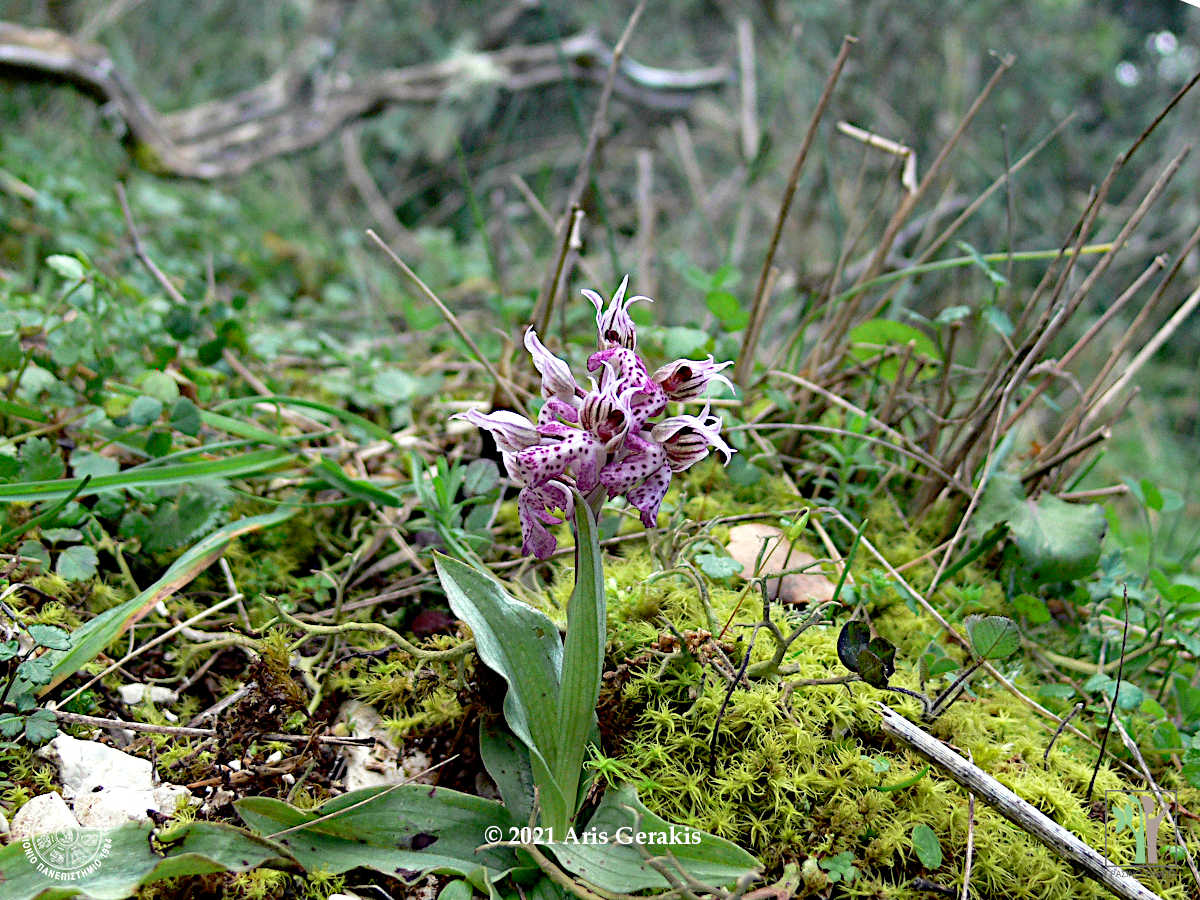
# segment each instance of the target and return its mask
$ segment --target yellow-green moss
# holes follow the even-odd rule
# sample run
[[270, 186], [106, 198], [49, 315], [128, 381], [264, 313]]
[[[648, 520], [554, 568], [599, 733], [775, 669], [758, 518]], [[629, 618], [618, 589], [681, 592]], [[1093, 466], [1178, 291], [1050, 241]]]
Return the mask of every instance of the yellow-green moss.
[[[917, 721], [921, 710], [915, 701], [858, 684], [799, 687], [784, 704], [780, 683], [766, 680], [735, 692], [722, 718], [710, 772], [709, 743], [726, 688], [726, 681], [682, 662], [662, 670], [655, 661], [625, 682], [620, 699], [636, 714], [616, 756], [592, 762], [603, 778], [634, 781], [647, 805], [659, 815], [731, 838], [756, 853], [777, 875], [785, 864], [851, 851], [861, 875], [843, 889], [846, 896], [925, 897], [905, 886], [920, 873], [947, 884], [960, 883], [967, 828], [967, 796], [958, 786], [932, 769], [910, 786], [889, 792], [877, 789], [911, 780], [923, 771], [926, 763], [881, 733], [877, 708], [881, 699]], [[1105, 847], [1103, 823], [1090, 817], [1083, 800], [1095, 758], [1095, 748], [1067, 734], [1058, 740], [1048, 767], [1041, 760], [1053, 729], [1004, 688], [977, 674], [972, 693], [952, 706], [929, 730], [972, 755], [976, 763], [1096, 848]], [[634, 656], [664, 632], [663, 616], [680, 632], [705, 627], [704, 611], [694, 584], [684, 578], [652, 578], [659, 568], [644, 545], [626, 545], [606, 565], [611, 655], [618, 661]], [[972, 886], [976, 896], [1015, 898], [1101, 898], [1108, 893], [979, 801], [977, 805]], [[911, 607], [880, 572], [876, 560], [861, 552], [853, 567], [859, 591], [879, 632], [898, 645], [900, 665], [892, 683], [916, 690], [915, 660], [932, 639], [960, 661], [961, 652], [924, 613]], [[914, 530], [884, 501], [870, 508], [867, 537], [896, 565], [923, 555], [942, 532], [937, 512]], [[958, 619], [972, 612], [1004, 612], [1003, 591], [980, 565], [968, 566], [938, 592], [937, 604]], [[799, 678], [811, 679], [846, 674], [836, 655], [836, 628], [818, 625], [801, 635], [787, 655]], [[710, 517], [750, 511], [719, 486], [689, 494], [688, 515]], [[911, 830], [918, 823], [928, 824], [940, 838], [947, 862], [935, 873], [924, 873], [912, 849]], [[753, 594], [744, 601], [726, 638], [737, 642], [732, 655], [739, 660], [752, 624], [761, 617], [761, 599]], [[713, 611], [722, 623], [732, 614], [741, 592], [727, 584], [708, 584]], [[1147, 880], [1163, 897], [1178, 900], [1190, 896], [1186, 883], [1170, 875], [1162, 881]], [[1139, 788], [1106, 766], [1101, 768], [1095, 791]], [[568, 566], [551, 589], [552, 604], [562, 610], [572, 585]], [[937, 558], [906, 571], [914, 586], [930, 582]], [[1132, 860], [1132, 840], [1127, 834], [1109, 846], [1118, 860]], [[760, 633], [751, 654], [754, 661], [770, 657], [771, 645]], [[1200, 796], [1164, 774], [1188, 805]], [[829, 881], [817, 871], [804, 882], [816, 890]], [[778, 506], [797, 506], [794, 495]], [[1028, 695], [1035, 688], [1017, 679]]]

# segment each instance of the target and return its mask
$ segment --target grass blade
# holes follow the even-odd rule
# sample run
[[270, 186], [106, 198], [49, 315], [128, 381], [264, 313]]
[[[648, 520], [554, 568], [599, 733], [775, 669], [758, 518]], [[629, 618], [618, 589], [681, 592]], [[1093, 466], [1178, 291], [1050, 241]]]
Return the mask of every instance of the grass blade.
[[110, 643], [146, 614], [158, 603], [188, 584], [221, 555], [234, 538], [280, 524], [295, 515], [296, 508], [284, 508], [267, 514], [239, 519], [205, 537], [179, 557], [158, 580], [130, 600], [95, 617], [73, 633], [72, 648], [66, 651], [48, 651], [55, 655], [51, 682], [38, 690], [39, 695], [47, 693], [76, 672], [102, 652]]

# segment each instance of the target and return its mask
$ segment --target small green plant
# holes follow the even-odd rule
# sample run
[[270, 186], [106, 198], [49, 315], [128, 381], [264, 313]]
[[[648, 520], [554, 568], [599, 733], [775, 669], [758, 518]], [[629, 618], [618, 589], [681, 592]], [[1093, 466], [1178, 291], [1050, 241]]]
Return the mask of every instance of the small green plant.
[[416, 494], [424, 515], [410, 523], [411, 528], [429, 528], [436, 532], [449, 552], [462, 558], [478, 559], [478, 554], [492, 542], [489, 527], [494, 505], [500, 494], [498, 466], [490, 459], [477, 459], [464, 466], [458, 462], [448, 463], [444, 457], [438, 457], [433, 467], [426, 469], [418, 456], [414, 453], [410, 458], [411, 488]]
[[[39, 745], [52, 739], [58, 734], [57, 721], [52, 711], [38, 707], [36, 690], [51, 682], [53, 675], [52, 658], [38, 651], [50, 650], [65, 651], [72, 647], [72, 635], [58, 626], [42, 624], [23, 625], [6, 604], [0, 603], [0, 608], [26, 637], [26, 648], [22, 650], [20, 640], [16, 637], [0, 642], [0, 663], [4, 668], [4, 686], [0, 694], [0, 738], [11, 740], [22, 737], [31, 744]], [[13, 712], [2, 712], [6, 704], [11, 704]]]
[[[1015, 622], [1004, 616], [970, 615], [963, 622], [977, 661], [968, 667], [947, 687], [935, 697], [931, 698], [923, 694], [890, 684], [889, 680], [895, 671], [895, 646], [882, 637], [872, 637], [869, 624], [859, 620], [853, 620], [845, 624], [839, 634], [837, 652], [842, 664], [870, 686], [910, 696], [921, 702], [925, 719], [931, 721], [941, 715], [960, 695], [970, 677], [986, 663], [1008, 658], [1020, 648], [1020, 634]], [[922, 669], [922, 683], [928, 678], [927, 669]], [[922, 664], [931, 655], [927, 652], [921, 659]], [[939, 671], [952, 671], [944, 666], [938, 666]]]
[[833, 856], [820, 860], [819, 865], [826, 873], [830, 881], [835, 883], [839, 882], [850, 884], [858, 877], [859, 871], [854, 865], [854, 855], [852, 851], [844, 851]]

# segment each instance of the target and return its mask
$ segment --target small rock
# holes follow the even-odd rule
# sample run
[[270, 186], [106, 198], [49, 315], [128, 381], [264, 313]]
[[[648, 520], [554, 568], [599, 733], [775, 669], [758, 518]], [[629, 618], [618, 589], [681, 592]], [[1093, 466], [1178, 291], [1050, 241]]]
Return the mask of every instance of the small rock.
[[346, 723], [348, 733], [358, 737], [375, 737], [375, 746], [353, 746], [342, 748], [347, 767], [343, 781], [348, 791], [369, 787], [393, 785], [411, 779], [418, 783], [431, 783], [432, 774], [419, 775], [431, 765], [429, 757], [421, 751], [415, 751], [402, 755], [400, 749], [391, 740], [376, 709], [370, 705], [351, 700], [343, 704], [338, 713], [338, 721]]
[[79, 824], [61, 795], [56, 792], [52, 792], [33, 797], [14, 814], [9, 836], [10, 843], [22, 841], [38, 835], [78, 828]]
[[413, 890], [408, 895], [411, 900], [435, 900], [439, 891], [439, 879], [434, 875], [429, 875]]
[[210, 793], [204, 804], [204, 811], [212, 812], [230, 804], [236, 799], [236, 795], [230, 790], [223, 787], [214, 790], [210, 787], [209, 789]]
[[59, 770], [64, 797], [68, 799], [91, 793], [97, 788], [108, 790], [120, 788], [138, 791], [151, 791], [155, 788], [152, 764], [148, 761], [128, 754], [98, 742], [78, 740], [63, 733], [37, 752], [39, 756], [55, 764]]
[[282, 761], [283, 755], [281, 751], [277, 750], [269, 755], [264, 761], [264, 765], [273, 765]]
[[743, 577], [751, 577], [765, 538], [768, 550], [759, 569], [759, 575], [770, 576], [787, 571], [791, 573], [778, 578], [767, 578], [767, 588], [771, 598], [785, 604], [818, 604], [832, 599], [837, 585], [815, 566], [804, 573], [793, 571], [809, 566], [816, 561], [812, 555], [790, 546], [782, 530], [776, 527], [757, 523], [747, 523], [730, 528], [730, 537], [726, 550], [732, 558], [743, 565]]
[[132, 683], [119, 686], [118, 692], [123, 702], [128, 706], [134, 706], [148, 699], [155, 705], [170, 704], [178, 701], [178, 695], [175, 691], [157, 685], [149, 686], [139, 683]]
[[78, 823], [88, 827], [107, 827], [149, 820], [148, 809], [167, 815], [174, 814], [180, 803], [189, 802], [191, 795], [187, 788], [171, 784], [155, 784], [151, 762], [96, 742], [79, 740], [61, 733], [50, 743], [38, 751], [38, 755], [53, 762], [58, 768], [65, 798], [74, 799], [74, 808]]
[[2, 837], [9, 834], [10, 830], [9, 823], [3, 811], [0, 809], [0, 837]]
[[181, 803], [187, 803], [191, 796], [187, 789], [177, 785], [163, 785], [151, 791], [141, 791], [124, 788], [105, 789], [77, 797], [74, 804], [75, 815], [83, 827], [116, 827], [130, 823], [144, 822], [150, 820], [149, 809], [164, 815], [172, 815]]

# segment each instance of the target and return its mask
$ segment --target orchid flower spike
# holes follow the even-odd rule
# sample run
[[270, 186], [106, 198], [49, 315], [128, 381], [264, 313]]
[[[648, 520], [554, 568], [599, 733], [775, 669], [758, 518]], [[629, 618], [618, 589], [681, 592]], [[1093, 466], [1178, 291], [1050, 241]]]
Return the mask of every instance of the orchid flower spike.
[[617, 346], [624, 347], [630, 350], [636, 350], [636, 328], [628, 312], [630, 305], [640, 300], [652, 302], [651, 298], [639, 295], [624, 298], [629, 279], [626, 275], [605, 309], [603, 298], [594, 291], [585, 288], [582, 292], [592, 303], [596, 310], [596, 320], [601, 350]]
[[575, 489], [593, 503], [606, 497], [625, 496], [647, 528], [654, 527], [673, 474], [684, 471], [716, 449], [727, 464], [734, 450], [720, 437], [722, 422], [706, 405], [699, 415], [676, 415], [654, 423], [671, 402], [700, 399], [713, 381], [731, 384], [721, 372], [733, 363], [716, 363], [711, 355], [705, 360], [678, 359], [651, 374], [637, 351], [637, 331], [628, 311], [632, 303], [650, 298], [627, 295], [627, 275], [607, 304], [596, 291], [582, 291], [595, 307], [598, 336], [597, 349], [587, 360], [588, 390], [576, 381], [567, 362], [547, 350], [533, 329], [527, 330], [523, 341], [541, 378], [542, 407], [536, 423], [513, 411], [501, 410], [489, 414], [473, 409], [458, 416], [493, 434], [510, 478], [521, 486], [517, 500], [524, 551], [544, 560], [556, 550], [556, 541], [547, 526], [561, 523], [572, 514]]

